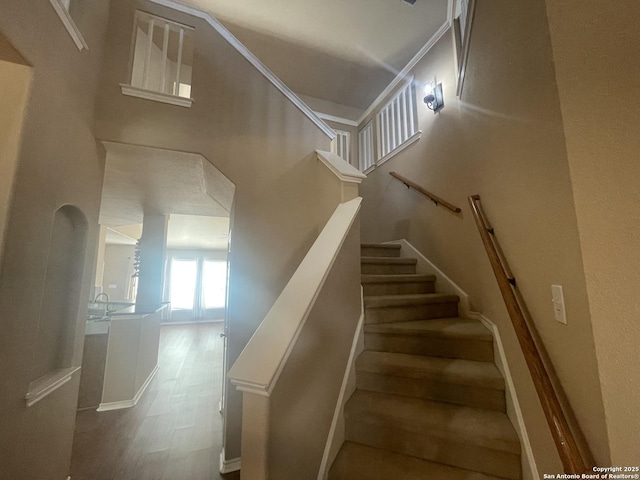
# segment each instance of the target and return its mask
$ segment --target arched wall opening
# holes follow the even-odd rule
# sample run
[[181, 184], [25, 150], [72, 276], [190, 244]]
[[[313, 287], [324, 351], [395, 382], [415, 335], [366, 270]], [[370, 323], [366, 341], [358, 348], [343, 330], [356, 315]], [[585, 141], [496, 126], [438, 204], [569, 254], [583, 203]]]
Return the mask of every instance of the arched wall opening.
[[41, 303], [36, 346], [32, 374], [32, 378], [36, 379], [54, 371], [72, 367], [77, 319], [80, 302], [80, 295], [88, 230], [88, 223], [82, 211], [71, 205], [64, 205], [55, 212], [49, 245], [44, 287]]

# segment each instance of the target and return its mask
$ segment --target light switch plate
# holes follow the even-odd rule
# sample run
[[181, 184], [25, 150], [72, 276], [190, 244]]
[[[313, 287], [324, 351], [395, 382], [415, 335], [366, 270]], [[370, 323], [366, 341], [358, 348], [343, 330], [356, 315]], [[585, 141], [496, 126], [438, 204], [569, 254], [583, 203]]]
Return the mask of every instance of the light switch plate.
[[110, 289], [115, 289], [117, 288], [117, 284], [109, 284], [108, 287]]
[[551, 285], [552, 297], [552, 302], [554, 313], [555, 319], [559, 322], [567, 325], [567, 322], [565, 306], [563, 291], [563, 287], [560, 285]]

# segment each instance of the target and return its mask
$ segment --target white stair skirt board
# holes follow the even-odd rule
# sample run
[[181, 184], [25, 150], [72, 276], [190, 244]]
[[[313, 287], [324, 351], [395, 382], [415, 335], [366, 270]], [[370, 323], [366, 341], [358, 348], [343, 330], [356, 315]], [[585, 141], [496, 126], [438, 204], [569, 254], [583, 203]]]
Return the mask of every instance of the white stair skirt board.
[[225, 452], [223, 448], [220, 454], [220, 473], [225, 474], [241, 470], [241, 458], [239, 457], [227, 460], [225, 458]]
[[[523, 451], [523, 480], [536, 480], [540, 478], [531, 445], [526, 428], [521, 408], [517, 396], [513, 380], [507, 361], [505, 352], [499, 331], [496, 325], [486, 317], [480, 313], [470, 311], [467, 316], [478, 320], [487, 328], [491, 331], [494, 339], [494, 361], [497, 367], [504, 377], [506, 385], [506, 394], [507, 414], [511, 421], [520, 439]], [[529, 479], [525, 472], [529, 472], [531, 476]]]
[[437, 276], [438, 291], [444, 293], [458, 295], [460, 298], [459, 304], [460, 316], [464, 316], [470, 313], [469, 295], [456, 284], [441, 270], [405, 239], [395, 240], [396, 241], [384, 242], [388, 244], [401, 244], [401, 257], [413, 257], [417, 259], [416, 271], [420, 274], [431, 274]]
[[364, 303], [362, 287], [361, 288], [361, 314], [355, 331], [350, 353], [336, 405], [318, 475], [317, 480], [327, 480], [329, 471], [339, 452], [341, 447], [345, 440], [345, 431], [344, 408], [347, 401], [356, 390], [356, 381], [355, 360], [364, 350]]
[[136, 394], [133, 399], [115, 402], [101, 403], [97, 409], [98, 413], [99, 412], [114, 410], [128, 408], [130, 408], [136, 405], [148, 386], [158, 370], [158, 366], [156, 365]]
[[439, 291], [458, 295], [460, 299], [459, 304], [460, 316], [465, 316], [479, 320], [491, 331], [494, 339], [494, 362], [505, 379], [507, 414], [520, 439], [523, 451], [523, 480], [536, 480], [540, 478], [528, 435], [522, 412], [515, 389], [513, 378], [510, 371], [499, 331], [496, 325], [481, 313], [470, 310], [469, 295], [447, 276], [432, 262], [423, 255], [411, 244], [405, 239], [387, 242], [389, 244], [401, 244], [401, 257], [415, 257], [418, 261], [416, 267], [417, 273], [426, 274], [432, 274], [436, 276], [436, 282]]

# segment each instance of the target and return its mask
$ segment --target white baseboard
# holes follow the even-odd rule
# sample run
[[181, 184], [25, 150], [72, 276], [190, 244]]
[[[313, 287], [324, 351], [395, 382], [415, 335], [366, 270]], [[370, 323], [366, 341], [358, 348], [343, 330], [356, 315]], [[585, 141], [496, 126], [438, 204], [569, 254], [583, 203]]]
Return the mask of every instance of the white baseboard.
[[364, 303], [362, 289], [361, 287], [361, 315], [358, 321], [344, 375], [326, 444], [317, 479], [320, 480], [327, 480], [330, 468], [334, 461], [341, 447], [345, 440], [344, 406], [356, 389], [355, 370], [355, 360], [364, 349]]
[[223, 474], [229, 473], [241, 470], [241, 458], [239, 457], [227, 460], [225, 458], [225, 452], [223, 448], [220, 454], [220, 467], [219, 471]]
[[399, 240], [391, 241], [385, 243], [392, 244], [401, 244], [401, 256], [406, 257], [412, 257], [416, 258], [418, 262], [416, 267], [417, 273], [424, 274], [429, 274], [436, 275], [437, 279], [437, 291], [444, 293], [458, 295], [460, 298], [459, 306], [460, 316], [466, 316], [470, 311], [469, 295], [454, 282], [432, 262], [428, 259], [410, 243], [405, 238]]
[[136, 394], [133, 399], [121, 401], [101, 403], [97, 409], [98, 413], [99, 412], [114, 410], [128, 408], [130, 408], [136, 405], [148, 386], [158, 370], [158, 365], [156, 365]]
[[507, 410], [508, 415], [520, 439], [523, 452], [523, 470], [527, 468], [531, 475], [531, 478], [536, 480], [540, 478], [528, 434], [510, 370], [508, 364], [498, 327], [490, 320], [479, 312], [469, 312], [467, 316], [477, 319], [491, 331], [493, 336], [494, 354], [494, 362], [502, 374], [505, 380], [508, 407]]

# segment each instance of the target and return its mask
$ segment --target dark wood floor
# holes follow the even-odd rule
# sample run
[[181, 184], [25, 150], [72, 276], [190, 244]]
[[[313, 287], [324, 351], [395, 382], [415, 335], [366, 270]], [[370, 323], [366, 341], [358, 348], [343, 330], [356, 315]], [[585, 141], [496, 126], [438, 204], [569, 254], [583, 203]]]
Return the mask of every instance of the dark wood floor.
[[240, 479], [238, 473], [223, 476], [219, 474], [219, 456], [221, 448], [222, 419], [218, 411], [218, 403], [221, 395], [223, 342], [219, 335], [223, 330], [223, 323], [163, 327], [160, 341], [159, 370], [137, 405], [133, 408], [99, 413], [94, 410], [78, 411], [71, 469], [72, 480], [198, 480]]

